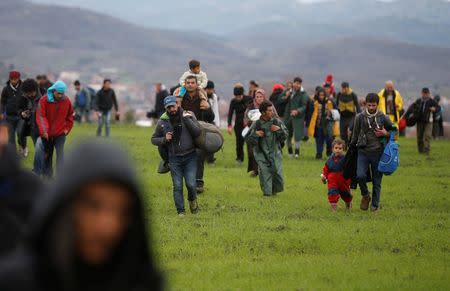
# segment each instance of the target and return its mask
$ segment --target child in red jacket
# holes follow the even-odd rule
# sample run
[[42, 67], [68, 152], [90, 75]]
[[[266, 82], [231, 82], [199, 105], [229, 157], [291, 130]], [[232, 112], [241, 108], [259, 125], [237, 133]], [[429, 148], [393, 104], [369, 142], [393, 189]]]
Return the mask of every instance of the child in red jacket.
[[352, 206], [352, 195], [350, 191], [350, 179], [346, 179], [343, 177], [344, 161], [344, 154], [345, 142], [336, 138], [332, 145], [333, 154], [329, 158], [326, 163], [323, 169], [323, 173], [321, 175], [321, 179], [323, 183], [328, 183], [328, 199], [331, 206], [332, 211], [336, 212], [337, 208], [337, 204], [340, 198], [344, 200], [346, 207], [346, 209], [350, 210]]

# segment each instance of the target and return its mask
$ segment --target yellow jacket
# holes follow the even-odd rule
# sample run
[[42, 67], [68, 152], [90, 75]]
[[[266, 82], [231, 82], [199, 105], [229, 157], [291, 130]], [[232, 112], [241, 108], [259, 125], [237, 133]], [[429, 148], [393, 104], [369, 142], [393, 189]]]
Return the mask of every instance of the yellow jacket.
[[[393, 123], [398, 124], [398, 123], [400, 119], [400, 112], [403, 108], [403, 100], [401, 95], [399, 91], [395, 90], [395, 115], [389, 115], [390, 118]], [[382, 89], [378, 94], [379, 98], [379, 102], [378, 109], [385, 114], [386, 114], [386, 102], [384, 94], [385, 90], [386, 89]]]
[[[316, 125], [318, 118], [319, 102], [316, 100], [314, 103], [314, 109], [308, 130], [308, 136], [313, 137], [314, 137]], [[331, 121], [329, 122], [333, 122], [333, 128], [332, 132], [334, 137], [339, 136], [340, 132], [339, 127], [339, 122], [335, 121]], [[330, 110], [334, 109], [334, 105], [333, 105], [332, 101], [328, 100], [326, 106], [326, 110]]]

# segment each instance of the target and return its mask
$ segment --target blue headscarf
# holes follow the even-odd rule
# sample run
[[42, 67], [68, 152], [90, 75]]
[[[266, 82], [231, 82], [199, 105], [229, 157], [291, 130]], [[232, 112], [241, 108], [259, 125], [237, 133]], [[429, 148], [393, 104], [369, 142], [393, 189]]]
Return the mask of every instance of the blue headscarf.
[[52, 103], [55, 102], [53, 92], [56, 91], [59, 93], [63, 93], [64, 94], [67, 88], [66, 84], [62, 81], [59, 80], [53, 84], [49, 89], [48, 87], [47, 93], [48, 101]]

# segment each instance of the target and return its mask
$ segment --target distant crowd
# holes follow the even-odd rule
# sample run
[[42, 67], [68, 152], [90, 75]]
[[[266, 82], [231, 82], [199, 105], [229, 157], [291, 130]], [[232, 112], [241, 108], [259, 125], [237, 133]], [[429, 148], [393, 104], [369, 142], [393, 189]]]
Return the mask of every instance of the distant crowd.
[[[96, 136], [111, 137], [111, 118], [120, 119], [118, 101], [110, 79], [105, 79], [102, 88], [96, 92], [77, 81], [73, 83], [76, 92], [72, 102], [67, 93], [67, 85], [62, 81], [51, 82], [43, 75], [21, 81], [21, 72], [11, 70], [8, 81], [1, 94], [0, 115], [0, 262], [0, 290], [150, 290], [163, 288], [161, 277], [153, 262], [145, 210], [133, 165], [119, 147], [99, 139], [76, 146], [65, 162], [64, 145], [76, 121], [91, 123], [92, 115], [97, 119]], [[346, 210], [351, 211], [353, 198], [352, 190], [359, 186], [361, 193], [360, 210], [380, 211], [381, 183], [384, 174], [392, 174], [398, 165], [397, 137], [408, 127], [416, 126], [418, 152], [429, 156], [433, 137], [443, 136], [442, 108], [439, 104], [439, 96], [432, 97], [428, 87], [421, 90], [422, 96], [406, 109], [400, 93], [391, 80], [377, 93], [369, 93], [360, 100], [347, 81], [337, 89], [331, 74], [310, 94], [306, 92], [301, 76], [285, 84], [275, 84], [271, 93], [267, 93], [254, 81], [249, 82], [247, 91], [241, 83], [234, 85], [227, 118], [227, 133], [235, 136], [236, 165], [241, 166], [245, 161], [245, 147], [247, 151], [247, 171], [251, 177], [258, 177], [263, 196], [269, 199], [284, 191], [283, 156], [298, 160], [303, 159], [302, 144], [314, 138], [316, 148], [315, 159], [324, 161], [320, 179], [327, 187], [327, 198], [332, 212], [337, 211], [340, 198], [344, 201]], [[158, 120], [150, 142], [157, 147], [161, 160], [157, 171], [162, 174], [170, 172], [173, 189], [172, 194], [177, 214], [181, 217], [187, 215], [183, 190], [186, 184], [189, 209], [193, 215], [202, 210], [197, 195], [208, 191], [204, 180], [205, 164], [216, 162], [215, 152], [224, 144], [220, 129], [219, 102], [214, 83], [201, 68], [200, 61], [190, 60], [188, 69], [180, 77], [179, 84], [168, 91], [162, 83], [156, 83], [155, 108], [147, 116]], [[19, 157], [28, 159], [28, 136], [34, 145], [33, 168], [31, 172], [21, 168]], [[53, 152], [56, 152], [56, 180], [53, 168]], [[368, 182], [372, 182], [372, 190], [368, 190]]]

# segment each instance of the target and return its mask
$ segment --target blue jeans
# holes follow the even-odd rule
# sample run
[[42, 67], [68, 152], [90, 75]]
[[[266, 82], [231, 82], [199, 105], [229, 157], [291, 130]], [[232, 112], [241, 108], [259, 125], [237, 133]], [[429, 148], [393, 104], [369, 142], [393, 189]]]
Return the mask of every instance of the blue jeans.
[[367, 185], [367, 170], [370, 164], [372, 175], [372, 181], [373, 185], [372, 194], [372, 208], [379, 208], [381, 189], [382, 173], [378, 172], [378, 166], [382, 153], [383, 152], [365, 153], [359, 149], [358, 153], [357, 168], [357, 178], [361, 191], [361, 195], [365, 196], [370, 194]]
[[101, 115], [102, 116], [98, 117], [98, 125], [96, 134], [97, 136], [101, 136], [102, 130], [103, 125], [105, 125], [105, 136], [108, 137], [110, 136], [110, 124], [111, 114], [111, 110], [107, 111], [100, 111]]
[[333, 138], [328, 135], [324, 133], [322, 128], [316, 128], [315, 131], [316, 149], [316, 153], [322, 155], [324, 147], [324, 143], [326, 143], [327, 155], [331, 154], [332, 148], [331, 150]]
[[183, 178], [184, 178], [188, 192], [188, 200], [191, 201], [195, 200], [197, 195], [196, 187], [197, 159], [197, 154], [195, 150], [194, 152], [184, 156], [169, 156], [169, 167], [170, 167], [173, 184], [173, 195], [176, 208], [178, 213], [184, 212], [185, 210], [184, 204], [183, 187]]
[[51, 177], [53, 173], [52, 162], [53, 150], [56, 149], [56, 159], [57, 169], [59, 170], [63, 164], [64, 156], [64, 147], [66, 136], [63, 135], [58, 137], [49, 139], [44, 141], [41, 137], [38, 138], [35, 146], [34, 167], [33, 172], [40, 176], [44, 176]]

